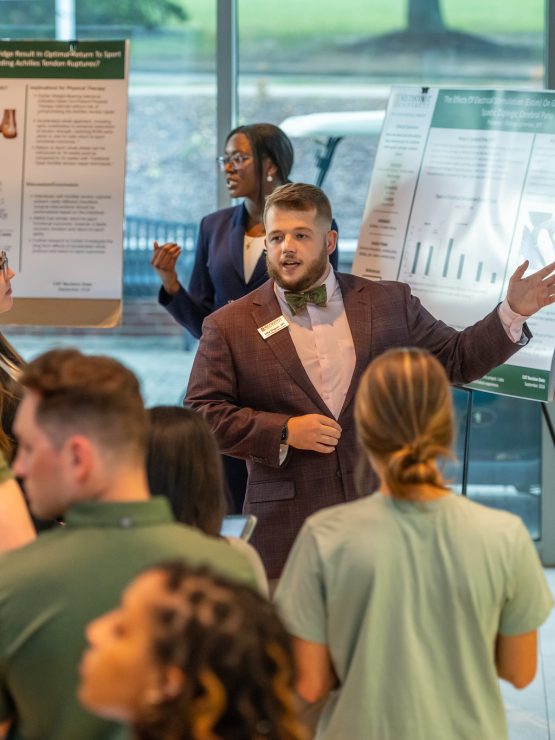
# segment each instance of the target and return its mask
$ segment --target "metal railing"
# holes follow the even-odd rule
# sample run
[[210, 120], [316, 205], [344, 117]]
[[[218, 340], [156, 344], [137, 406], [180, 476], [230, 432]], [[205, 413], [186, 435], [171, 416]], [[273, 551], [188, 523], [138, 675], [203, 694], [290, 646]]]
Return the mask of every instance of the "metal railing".
[[[124, 297], [153, 297], [157, 295], [160, 284], [159, 279], [150, 265], [154, 239], [161, 244], [165, 242], [176, 242], [181, 246], [183, 251], [178, 262], [178, 271], [180, 280], [185, 287], [188, 283], [193, 264], [198, 228], [197, 223], [168, 221], [132, 216], [125, 218], [124, 239]], [[356, 239], [340, 239], [339, 250], [339, 269], [344, 272], [350, 272], [356, 246]]]
[[155, 240], [161, 244], [167, 242], [176, 242], [181, 246], [183, 251], [178, 263], [178, 273], [183, 284], [187, 285], [194, 258], [194, 251], [197, 237], [198, 227], [196, 223], [166, 221], [130, 216], [125, 218], [124, 237], [124, 297], [156, 297], [160, 286], [160, 281], [150, 264], [153, 249], [152, 245]]

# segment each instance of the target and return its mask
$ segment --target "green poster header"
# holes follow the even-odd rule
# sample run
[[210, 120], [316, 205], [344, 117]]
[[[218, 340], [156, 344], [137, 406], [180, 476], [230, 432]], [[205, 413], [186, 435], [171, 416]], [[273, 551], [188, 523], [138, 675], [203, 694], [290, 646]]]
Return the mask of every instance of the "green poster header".
[[437, 128], [514, 131], [526, 133], [536, 133], [555, 134], [555, 93], [547, 92], [520, 92], [516, 91], [457, 89], [449, 90], [439, 89], [431, 126]]
[[113, 41], [34, 41], [30, 40], [14, 41], [0, 40], [0, 78], [34, 78], [43, 79], [47, 78], [82, 79], [126, 79], [126, 41], [121, 40]]
[[473, 382], [467, 385], [477, 390], [491, 392], [539, 401], [550, 401], [549, 394], [549, 371], [504, 364], [499, 366], [479, 380]]

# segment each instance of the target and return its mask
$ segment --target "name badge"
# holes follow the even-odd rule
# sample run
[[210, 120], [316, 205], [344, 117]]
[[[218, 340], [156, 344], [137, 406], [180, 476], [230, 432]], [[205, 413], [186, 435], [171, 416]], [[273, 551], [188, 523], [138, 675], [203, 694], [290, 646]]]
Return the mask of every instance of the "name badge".
[[265, 340], [274, 334], [288, 327], [289, 323], [285, 317], [282, 315], [268, 323], [263, 326], [258, 328], [258, 331], [264, 340]]

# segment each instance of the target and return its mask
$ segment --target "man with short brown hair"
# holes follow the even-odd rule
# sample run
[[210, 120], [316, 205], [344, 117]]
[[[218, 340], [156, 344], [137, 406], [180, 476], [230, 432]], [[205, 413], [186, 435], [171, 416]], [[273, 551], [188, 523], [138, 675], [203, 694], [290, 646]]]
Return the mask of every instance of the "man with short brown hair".
[[125, 585], [141, 570], [163, 560], [179, 558], [191, 564], [207, 564], [219, 572], [254, 585], [254, 577], [247, 562], [228, 545], [174, 522], [166, 498], [150, 498], [145, 471], [147, 420], [138, 382], [133, 373], [112, 358], [84, 356], [75, 349], [59, 349], [47, 353], [28, 364], [21, 381], [26, 391], [18, 411], [14, 427], [19, 445], [13, 471], [24, 481], [32, 512], [41, 517], [65, 516], [65, 526], [41, 535], [33, 544], [3, 556], [0, 563], [0, 721], [12, 720], [10, 738], [72, 740], [111, 740], [128, 736], [120, 727], [92, 716], [79, 706], [75, 697], [79, 658], [85, 645], [84, 630], [86, 623], [115, 606]]

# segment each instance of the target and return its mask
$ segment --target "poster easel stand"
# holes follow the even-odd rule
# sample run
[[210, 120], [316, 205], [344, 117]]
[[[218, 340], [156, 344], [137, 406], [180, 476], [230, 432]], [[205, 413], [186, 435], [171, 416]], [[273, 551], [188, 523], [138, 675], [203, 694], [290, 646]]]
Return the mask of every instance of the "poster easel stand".
[[550, 435], [551, 440], [555, 448], [555, 430], [551, 419], [548, 412], [546, 402], [541, 402], [542, 413], [548, 430]]
[[470, 435], [472, 419], [473, 397], [473, 390], [469, 388], [460, 388], [460, 390], [464, 390], [467, 394], [466, 416], [465, 421], [463, 456], [462, 473], [461, 490], [461, 495], [467, 496], [468, 468], [469, 464], [470, 442]]

